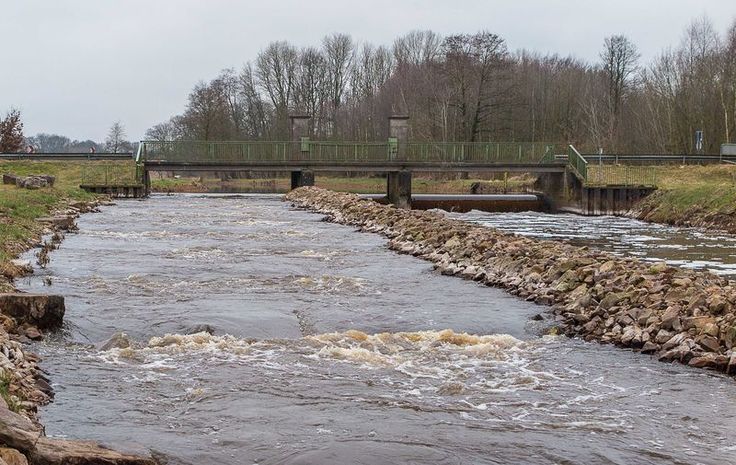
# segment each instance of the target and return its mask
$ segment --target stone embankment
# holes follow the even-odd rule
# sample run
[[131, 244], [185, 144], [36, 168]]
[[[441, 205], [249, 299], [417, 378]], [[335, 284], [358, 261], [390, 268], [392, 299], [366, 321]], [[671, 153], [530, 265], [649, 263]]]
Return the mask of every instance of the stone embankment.
[[391, 249], [431, 261], [438, 271], [506, 289], [514, 295], [551, 307], [556, 327], [565, 334], [630, 348], [655, 355], [662, 361], [677, 361], [696, 367], [707, 367], [731, 373], [736, 370], [736, 283], [708, 272], [695, 271], [616, 256], [603, 252], [556, 242], [531, 239], [451, 219], [434, 212], [402, 210], [361, 199], [357, 195], [337, 193], [307, 186], [290, 192], [285, 197], [296, 206], [325, 214], [330, 221], [359, 227], [363, 231], [378, 233], [388, 236]]
[[[37, 420], [36, 413], [39, 406], [49, 403], [53, 397], [53, 390], [47, 377], [39, 365], [40, 357], [26, 350], [22, 343], [43, 338], [45, 332], [58, 329], [62, 326], [65, 309], [63, 296], [43, 295], [14, 292], [0, 293], [0, 465], [155, 465], [154, 459], [124, 454], [111, 450], [92, 442], [65, 440], [46, 437], [43, 426]], [[44, 225], [43, 234], [51, 237], [46, 243], [30, 239], [18, 244], [19, 252], [35, 245], [40, 248], [37, 257], [39, 266], [45, 266], [48, 261], [48, 253], [58, 247], [64, 232], [76, 230], [75, 219], [82, 213], [95, 211], [100, 201], [74, 203], [48, 217], [36, 219]], [[12, 286], [12, 279], [32, 271], [31, 265], [18, 259], [5, 265], [3, 276], [7, 280], [4, 287]]]

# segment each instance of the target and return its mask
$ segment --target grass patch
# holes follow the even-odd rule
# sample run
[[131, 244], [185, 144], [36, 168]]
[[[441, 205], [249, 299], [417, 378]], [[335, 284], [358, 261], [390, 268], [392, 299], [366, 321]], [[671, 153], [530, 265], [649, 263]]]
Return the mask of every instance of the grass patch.
[[[79, 188], [83, 164], [99, 162], [75, 161], [23, 161], [0, 161], [0, 173], [10, 173], [22, 176], [37, 174], [53, 175], [56, 179], [54, 187], [31, 190], [18, 188], [13, 185], [0, 185], [0, 269], [5, 270], [12, 269], [8, 262], [19, 255], [33, 242], [38, 240], [43, 229], [43, 225], [34, 220], [49, 215], [52, 211], [63, 208], [71, 202], [93, 200], [96, 196]], [[9, 283], [0, 283], [0, 290], [8, 290]]]
[[736, 165], [709, 165], [703, 166], [690, 165], [686, 166], [656, 166], [658, 190], [643, 201], [639, 206], [644, 213], [644, 218], [651, 221], [680, 225], [712, 226], [736, 232]]
[[20, 413], [21, 407], [20, 402], [23, 400], [19, 400], [17, 396], [11, 395], [10, 390], [11, 389], [12, 377], [9, 373], [4, 370], [0, 370], [0, 395], [6, 403], [11, 411], [15, 413]]

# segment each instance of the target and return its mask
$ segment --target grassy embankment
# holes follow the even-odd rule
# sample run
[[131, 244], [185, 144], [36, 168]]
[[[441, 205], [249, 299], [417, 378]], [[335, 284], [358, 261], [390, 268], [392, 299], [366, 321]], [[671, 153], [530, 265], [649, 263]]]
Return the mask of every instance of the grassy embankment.
[[54, 187], [29, 190], [10, 185], [0, 184], [0, 272], [6, 279], [0, 280], [0, 291], [11, 291], [12, 287], [7, 278], [13, 278], [19, 270], [9, 262], [40, 239], [44, 226], [35, 220], [40, 217], [47, 216], [55, 210], [63, 208], [73, 202], [93, 200], [94, 196], [78, 188], [81, 178], [82, 162], [44, 162], [22, 161], [0, 161], [0, 173], [11, 173], [22, 176], [34, 174], [46, 174], [56, 176], [56, 181]]
[[[235, 179], [223, 181], [213, 178], [157, 178], [152, 178], [152, 188], [154, 192], [220, 192], [285, 193], [290, 190], [290, 179], [284, 178], [258, 179]], [[511, 192], [522, 190], [530, 188], [533, 183], [533, 179], [528, 177], [510, 177], [506, 182], [502, 179], [489, 180], [485, 179], [468, 179], [436, 180], [414, 177], [412, 184], [412, 191], [417, 194], [430, 193], [467, 194], [471, 192], [471, 186], [476, 182], [484, 182], [485, 188], [493, 192], [502, 192], [506, 189]], [[382, 177], [335, 177], [318, 175], [315, 179], [316, 185], [329, 190], [364, 194], [373, 193], [384, 193], [386, 189], [386, 179]]]
[[639, 218], [654, 222], [683, 226], [711, 227], [736, 233], [736, 165], [725, 164], [717, 165], [655, 166], [658, 190], [641, 202], [637, 207]]

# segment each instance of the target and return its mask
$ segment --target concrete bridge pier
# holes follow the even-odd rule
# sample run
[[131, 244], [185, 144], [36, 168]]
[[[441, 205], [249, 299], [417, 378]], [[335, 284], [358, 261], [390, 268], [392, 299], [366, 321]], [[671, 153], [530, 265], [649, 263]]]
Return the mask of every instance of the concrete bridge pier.
[[315, 186], [315, 179], [314, 172], [310, 170], [303, 170], [299, 171], [291, 171], [291, 190], [301, 187], [310, 186]]
[[[290, 136], [292, 143], [292, 158], [297, 160], [309, 159], [308, 143], [310, 132], [310, 128], [311, 116], [306, 114], [294, 114], [289, 116], [290, 122]], [[314, 172], [310, 170], [291, 171], [291, 189], [308, 186], [314, 186]], [[305, 142], [307, 148], [305, 149]]]
[[[399, 171], [391, 171], [387, 173], [387, 201], [398, 208], [407, 209], [411, 209], [411, 188], [412, 174], [410, 170], [403, 169]], [[406, 115], [393, 115], [389, 117], [389, 143], [391, 152], [390, 158], [395, 161], [403, 161], [407, 160], [407, 149], [406, 145], [408, 141], [409, 131], [408, 121], [409, 117]]]
[[143, 169], [143, 195], [146, 197], [150, 196], [151, 192], [151, 178], [149, 170]]
[[411, 171], [405, 170], [387, 173], [387, 200], [398, 208], [407, 209], [411, 209], [411, 189], [412, 175]]

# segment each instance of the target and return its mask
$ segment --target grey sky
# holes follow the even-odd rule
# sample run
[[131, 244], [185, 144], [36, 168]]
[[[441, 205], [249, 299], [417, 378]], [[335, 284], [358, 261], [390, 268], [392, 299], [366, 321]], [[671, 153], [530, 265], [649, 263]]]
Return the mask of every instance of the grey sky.
[[413, 29], [431, 29], [440, 33], [471, 32], [486, 29], [505, 37], [511, 50], [523, 48], [596, 60], [604, 37], [618, 32], [628, 35], [639, 47], [645, 61], [657, 55], [662, 48], [678, 43], [686, 26], [695, 18], [707, 14], [721, 33], [736, 17], [736, 0], [502, 0], [366, 0], [358, 2], [343, 0], [272, 0], [0, 0], [0, 31], [4, 40], [0, 73], [0, 113], [12, 106], [22, 109], [27, 135], [43, 132], [63, 134], [73, 138], [102, 140], [114, 119], [124, 122], [130, 139], [139, 140], [148, 127], [182, 111], [189, 91], [197, 81], [214, 77], [222, 68], [241, 66], [272, 40], [287, 40], [299, 46], [318, 45], [322, 36], [335, 32], [349, 32], [356, 40], [389, 45], [394, 38]]

